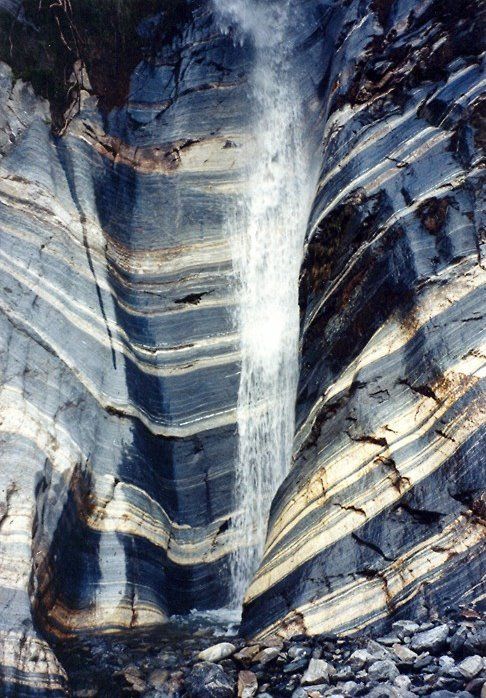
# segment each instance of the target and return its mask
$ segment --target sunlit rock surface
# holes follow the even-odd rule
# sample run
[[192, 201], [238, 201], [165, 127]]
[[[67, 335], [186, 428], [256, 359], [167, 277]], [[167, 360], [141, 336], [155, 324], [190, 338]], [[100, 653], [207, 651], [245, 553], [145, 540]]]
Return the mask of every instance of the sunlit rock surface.
[[1, 65], [1, 159], [0, 444], [2, 455], [0, 521], [1, 569], [1, 650], [5, 681], [29, 682], [39, 690], [62, 688], [62, 674], [39, 631], [60, 635], [85, 630], [113, 630], [163, 622], [171, 613], [224, 604], [226, 589], [222, 566], [228, 550], [227, 521], [231, 511], [237, 381], [237, 344], [231, 317], [228, 242], [221, 237], [221, 212], [237, 174], [230, 167], [242, 130], [242, 54], [234, 56], [230, 37], [212, 36], [210, 12], [203, 7], [170, 47], [162, 46], [152, 65], [142, 62], [133, 73], [128, 104], [103, 119], [88, 91], [81, 92], [81, 111], [61, 139], [51, 136], [49, 108], [23, 81], [14, 81], [9, 67]]
[[335, 36], [335, 57], [327, 88], [328, 115], [323, 150], [323, 167], [301, 275], [301, 363], [293, 469], [274, 500], [264, 559], [247, 593], [243, 627], [247, 633], [353, 631], [368, 625], [378, 629], [393, 617], [423, 618], [459, 604], [472, 605], [484, 596], [485, 471], [484, 332], [484, 249], [481, 237], [481, 119], [484, 114], [480, 22], [475, 3], [399, 2], [348, 3], [340, 9], [342, 28]]

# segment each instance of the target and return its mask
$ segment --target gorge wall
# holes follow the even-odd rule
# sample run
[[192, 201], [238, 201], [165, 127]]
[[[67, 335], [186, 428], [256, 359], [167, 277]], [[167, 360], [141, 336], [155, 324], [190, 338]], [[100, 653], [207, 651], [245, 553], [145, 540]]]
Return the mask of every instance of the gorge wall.
[[[66, 677], [49, 644], [50, 639], [84, 631], [107, 632], [163, 622], [174, 613], [225, 606], [229, 592], [228, 556], [240, 545], [229, 523], [239, 503], [234, 501], [239, 361], [231, 251], [225, 225], [227, 210], [247, 192], [245, 145], [251, 136], [249, 75], [254, 47], [216, 29], [211, 3], [180, 3], [176, 19], [158, 3], [140, 2], [136, 24], [125, 20], [123, 40], [141, 47], [118, 81], [104, 74], [91, 48], [84, 68], [78, 60], [67, 74], [75, 101], [38, 88], [39, 74], [6, 43], [0, 74], [0, 265], [0, 385], [0, 662], [7, 695], [64, 693]], [[390, 617], [443, 613], [448, 605], [481, 603], [484, 593], [484, 394], [480, 383], [484, 366], [484, 262], [480, 214], [482, 90], [480, 4], [413, 0], [331, 2], [306, 0], [295, 34], [296, 69], [320, 165], [320, 177], [309, 223], [300, 280], [301, 329], [297, 421], [292, 467], [273, 502], [264, 558], [246, 594], [242, 629], [248, 634], [343, 631], [385, 624]], [[36, 18], [28, 4], [1, 1], [2, 34], [28, 46]]]
[[264, 559], [248, 591], [244, 619], [246, 632], [316, 633], [353, 631], [370, 625], [377, 632], [398, 616], [420, 618], [444, 613], [448, 607], [484, 603], [485, 445], [484, 356], [484, 222], [481, 217], [483, 190], [484, 86], [480, 24], [484, 16], [478, 3], [404, 2], [344, 3], [332, 66], [328, 74], [329, 104], [323, 147], [323, 163], [301, 276], [301, 362], [293, 466], [273, 503]]

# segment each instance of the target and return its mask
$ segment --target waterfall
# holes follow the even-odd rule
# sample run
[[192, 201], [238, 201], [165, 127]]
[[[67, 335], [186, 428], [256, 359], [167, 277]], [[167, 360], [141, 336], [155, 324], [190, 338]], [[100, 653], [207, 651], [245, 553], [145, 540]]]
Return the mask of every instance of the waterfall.
[[298, 10], [290, 0], [214, 0], [221, 31], [231, 30], [236, 40], [250, 43], [254, 60], [248, 76], [251, 114], [249, 126], [250, 138], [242, 157], [251, 164], [246, 169], [244, 194], [227, 212], [226, 227], [231, 244], [237, 301], [236, 322], [241, 340], [241, 373], [237, 409], [238, 431], [235, 495], [237, 509], [231, 524], [236, 549], [231, 558], [232, 600], [235, 606], [241, 605], [245, 590], [261, 559], [264, 545], [270, 504], [275, 493], [290, 467], [295, 415], [295, 399], [298, 370], [298, 339], [299, 329], [298, 280], [305, 234], [316, 179], [312, 174], [305, 130], [304, 99], [295, 68], [295, 37], [299, 21]]

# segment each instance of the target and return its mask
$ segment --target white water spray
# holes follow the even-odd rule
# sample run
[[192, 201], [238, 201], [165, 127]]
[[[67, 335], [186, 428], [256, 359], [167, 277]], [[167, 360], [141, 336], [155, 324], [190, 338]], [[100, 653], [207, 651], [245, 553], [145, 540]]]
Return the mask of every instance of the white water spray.
[[262, 557], [271, 500], [290, 467], [294, 431], [295, 399], [298, 371], [298, 339], [299, 329], [298, 280], [307, 223], [316, 182], [309, 156], [309, 141], [306, 137], [302, 90], [294, 69], [295, 30], [299, 18], [294, 3], [288, 0], [214, 0], [222, 31], [232, 27], [241, 42], [250, 41], [254, 50], [253, 67], [248, 77], [251, 96], [251, 140], [243, 157], [250, 165], [247, 170], [245, 194], [228, 214], [226, 225], [231, 244], [238, 302], [236, 320], [241, 339], [241, 374], [237, 410], [239, 442], [236, 470], [236, 486], [235, 499], [238, 509], [231, 523], [237, 548], [230, 560], [234, 606], [240, 606], [247, 586]]

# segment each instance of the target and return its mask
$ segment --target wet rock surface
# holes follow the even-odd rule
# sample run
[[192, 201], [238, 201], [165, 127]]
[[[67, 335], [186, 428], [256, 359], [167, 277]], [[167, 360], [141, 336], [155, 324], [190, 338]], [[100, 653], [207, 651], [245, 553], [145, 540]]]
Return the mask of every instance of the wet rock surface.
[[[485, 622], [477, 618], [456, 617], [442, 622], [405, 625], [399, 621], [392, 627], [397, 640], [391, 647], [385, 638], [374, 638], [364, 634], [348, 637], [319, 636], [315, 637], [296, 636], [282, 642], [277, 638], [249, 643], [238, 637], [224, 638], [222, 630], [207, 626], [197, 629], [172, 625], [149, 633], [134, 632], [130, 635], [78, 640], [60, 647], [58, 654], [69, 675], [73, 698], [129, 696], [145, 696], [149, 698], [245, 698], [262, 697], [317, 698], [321, 696], [361, 696], [405, 698], [416, 696], [433, 696], [437, 698], [482, 696], [486, 693]], [[420, 644], [419, 655], [410, 648]], [[458, 634], [465, 640], [461, 645], [456, 642]]]

